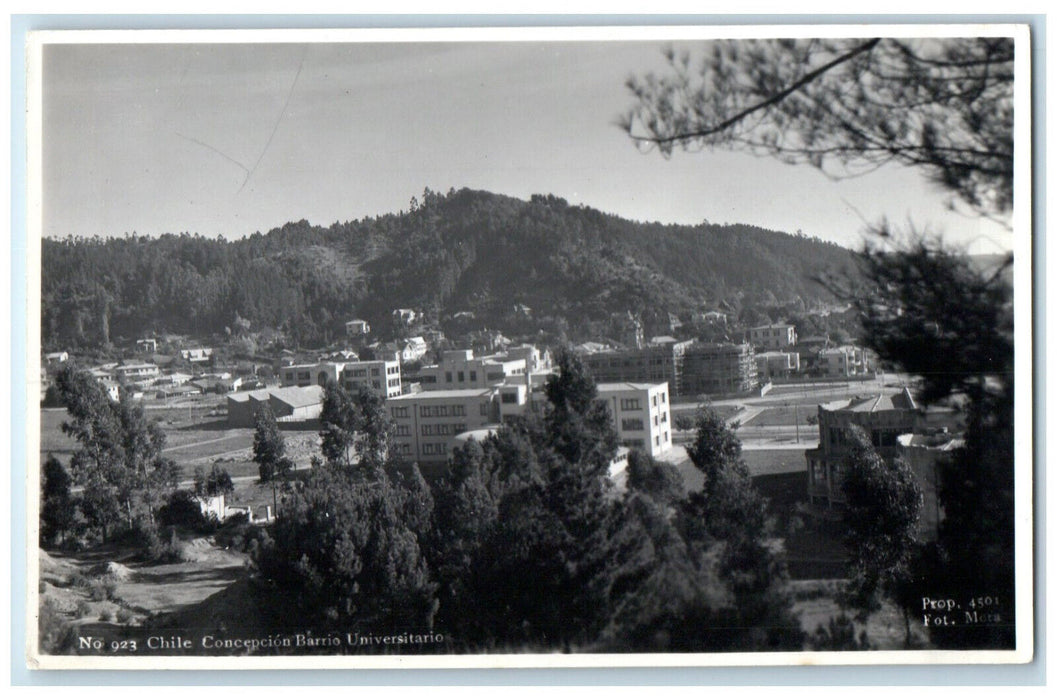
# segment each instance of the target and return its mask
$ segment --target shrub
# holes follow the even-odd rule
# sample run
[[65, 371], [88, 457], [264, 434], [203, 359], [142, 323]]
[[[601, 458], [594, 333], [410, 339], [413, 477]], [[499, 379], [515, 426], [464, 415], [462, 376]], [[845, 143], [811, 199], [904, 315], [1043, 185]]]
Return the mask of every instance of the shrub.
[[87, 600], [82, 600], [77, 603], [76, 609], [76, 617], [81, 618], [87, 616], [91, 610], [91, 606], [89, 604]]
[[105, 608], [100, 612], [99, 619], [102, 622], [110, 622], [112, 618], [111, 610]]
[[116, 592], [117, 582], [109, 578], [104, 578], [93, 579], [88, 586], [89, 598], [93, 601], [103, 602], [113, 599]]
[[38, 619], [38, 638], [40, 651], [46, 654], [55, 654], [62, 653], [72, 647], [74, 632], [73, 628], [51, 598], [45, 597], [41, 600]]
[[133, 615], [132, 611], [126, 608], [122, 608], [117, 611], [116, 617], [116, 621], [122, 624], [126, 624], [132, 619]]

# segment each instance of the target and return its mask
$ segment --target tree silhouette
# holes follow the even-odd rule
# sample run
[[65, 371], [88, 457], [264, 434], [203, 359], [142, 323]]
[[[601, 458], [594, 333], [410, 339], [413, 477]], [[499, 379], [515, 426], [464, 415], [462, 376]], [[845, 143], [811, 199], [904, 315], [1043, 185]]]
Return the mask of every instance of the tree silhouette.
[[637, 103], [619, 122], [639, 145], [654, 146], [667, 156], [676, 148], [725, 147], [773, 156], [789, 163], [807, 163], [834, 177], [862, 174], [892, 161], [919, 168], [975, 211], [991, 214], [1010, 211], [1013, 197], [1013, 40], [1005, 37], [907, 39], [890, 38], [745, 40], [708, 42], [700, 57], [667, 49], [668, 73], [629, 78], [627, 85]]

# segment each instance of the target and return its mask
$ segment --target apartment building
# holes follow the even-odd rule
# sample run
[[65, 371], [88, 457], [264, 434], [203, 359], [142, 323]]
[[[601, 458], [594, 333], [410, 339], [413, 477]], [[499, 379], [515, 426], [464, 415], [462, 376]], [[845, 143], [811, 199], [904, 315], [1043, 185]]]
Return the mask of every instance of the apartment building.
[[682, 352], [679, 391], [679, 395], [694, 396], [703, 394], [714, 395], [741, 394], [755, 390], [759, 386], [758, 375], [758, 367], [754, 350], [752, 344], [716, 343], [694, 343]]
[[387, 399], [402, 394], [400, 363], [396, 359], [346, 362], [325, 361], [309, 364], [292, 365], [280, 368], [280, 381], [282, 387], [293, 386], [303, 387], [314, 385], [325, 387], [328, 382], [332, 381], [351, 392], [360, 386], [367, 386]]
[[418, 376], [424, 387], [435, 390], [481, 389], [505, 383], [512, 379], [524, 377], [529, 370], [525, 352], [513, 357], [505, 353], [480, 357], [475, 357], [473, 350], [445, 350], [438, 364], [422, 368]]
[[693, 345], [693, 340], [632, 348], [591, 353], [580, 355], [585, 367], [597, 383], [631, 382], [640, 383], [667, 383], [673, 394], [680, 395], [684, 393], [682, 387], [683, 357], [687, 349]]
[[758, 381], [764, 381], [775, 378], [787, 378], [801, 371], [799, 352], [770, 351], [756, 354]]
[[622, 382], [618, 383], [599, 383], [597, 387], [599, 398], [607, 403], [621, 444], [626, 447], [640, 450], [652, 457], [657, 457], [669, 451], [672, 446], [672, 424], [668, 383], [664, 382], [656, 384]]
[[846, 345], [838, 347], [819, 350], [815, 366], [816, 371], [825, 377], [846, 377], [864, 374], [869, 371], [869, 363], [865, 354], [861, 348]]
[[783, 350], [797, 344], [797, 339], [795, 326], [788, 324], [770, 324], [748, 329], [747, 334], [747, 341], [755, 347], [765, 350]]
[[409, 460], [419, 462], [444, 462], [449, 458], [457, 435], [498, 423], [499, 417], [494, 399], [495, 389], [488, 388], [430, 391], [403, 395], [388, 399], [387, 406], [394, 423], [394, 442], [396, 454]]

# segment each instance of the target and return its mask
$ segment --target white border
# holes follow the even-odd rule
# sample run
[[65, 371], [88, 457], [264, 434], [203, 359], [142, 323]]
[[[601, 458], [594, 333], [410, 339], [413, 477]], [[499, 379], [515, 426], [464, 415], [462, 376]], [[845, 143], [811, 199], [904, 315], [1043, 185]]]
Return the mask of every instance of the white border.
[[30, 32], [27, 41], [27, 223], [26, 268], [29, 281], [26, 354], [27, 400], [27, 504], [39, 504], [39, 411], [32, 410], [39, 397], [40, 341], [40, 244], [42, 228], [42, 52], [45, 44], [258, 43], [397, 42], [642, 41], [811, 37], [835, 38], [872, 36], [915, 37], [1011, 36], [1015, 40], [1014, 89], [1014, 249], [1016, 274], [1014, 279], [1015, 349], [1015, 460], [1016, 649], [1007, 651], [960, 651], [938, 650], [848, 652], [760, 652], [665, 654], [515, 654], [380, 656], [146, 657], [53, 656], [37, 654], [39, 577], [38, 514], [26, 513], [28, 550], [26, 656], [30, 669], [155, 670], [204, 669], [233, 670], [323, 669], [435, 669], [659, 667], [833, 665], [1017, 664], [1033, 659], [1034, 617], [1033, 524], [1033, 457], [1032, 326], [1032, 250], [1031, 51], [1029, 26], [1010, 24], [947, 24], [925, 25], [878, 24], [802, 25], [646, 26], [411, 28], [389, 29], [90, 30]]

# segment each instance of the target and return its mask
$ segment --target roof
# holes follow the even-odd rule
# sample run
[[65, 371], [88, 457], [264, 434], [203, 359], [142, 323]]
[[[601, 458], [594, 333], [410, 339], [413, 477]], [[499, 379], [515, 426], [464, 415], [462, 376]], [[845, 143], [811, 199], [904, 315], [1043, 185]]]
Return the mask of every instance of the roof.
[[315, 385], [304, 387], [290, 387], [267, 390], [266, 392], [270, 397], [282, 402], [294, 408], [308, 406], [321, 403], [323, 399], [324, 391], [323, 387]]
[[270, 390], [264, 389], [262, 390], [257, 390], [234, 393], [227, 396], [229, 401], [240, 402], [248, 402], [252, 398], [258, 401], [262, 401], [267, 400], [270, 394]]
[[822, 404], [822, 409], [832, 411], [841, 410], [862, 413], [870, 413], [882, 411], [901, 410], [913, 411], [919, 409], [908, 389], [904, 387], [901, 392], [894, 394], [880, 394], [863, 397], [856, 397], [849, 400], [838, 401]]
[[427, 399], [441, 399], [470, 398], [486, 396], [492, 394], [492, 389], [464, 389], [452, 390], [424, 391], [414, 394], [407, 394], [386, 399], [388, 402], [407, 401], [411, 401]]
[[636, 391], [648, 390], [658, 388], [667, 384], [667, 382], [649, 383], [618, 382], [616, 383], [600, 383], [596, 385], [599, 392], [613, 392], [633, 390]]

